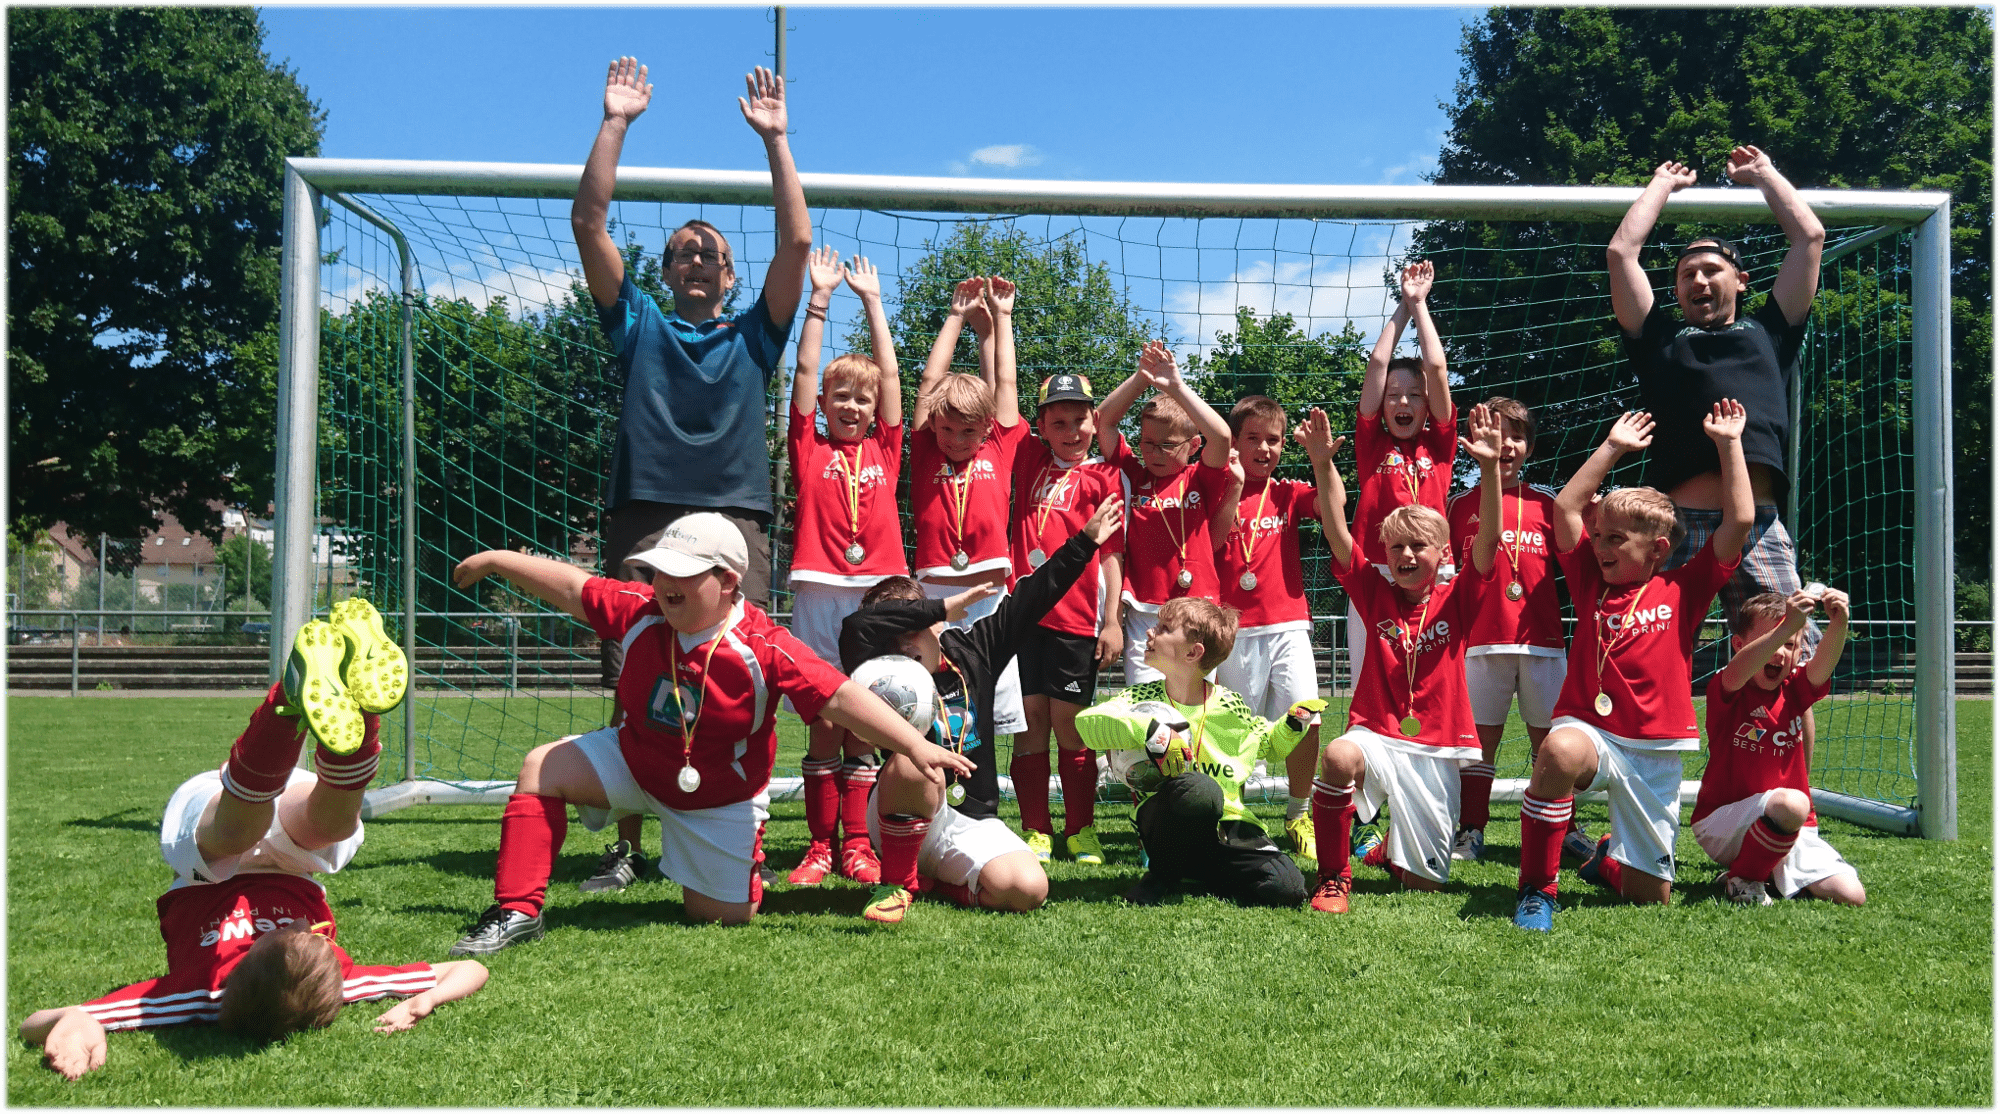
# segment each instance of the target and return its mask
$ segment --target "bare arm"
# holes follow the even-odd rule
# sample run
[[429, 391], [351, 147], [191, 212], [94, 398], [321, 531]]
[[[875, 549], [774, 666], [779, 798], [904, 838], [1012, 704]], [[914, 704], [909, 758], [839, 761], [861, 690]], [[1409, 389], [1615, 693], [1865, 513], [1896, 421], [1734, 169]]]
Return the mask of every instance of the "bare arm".
[[1123, 651], [1124, 640], [1122, 628], [1122, 600], [1124, 573], [1123, 552], [1100, 553], [1100, 573], [1104, 606], [1100, 632], [1097, 642], [1097, 658], [1100, 668], [1120, 659]]
[[471, 996], [486, 985], [490, 972], [481, 964], [470, 959], [433, 964], [432, 968], [438, 982], [432, 989], [397, 1003], [376, 1019], [375, 1032], [386, 1033], [407, 1030], [428, 1016], [439, 1006]]
[[1703, 421], [1704, 430], [1716, 444], [1722, 465], [1723, 489], [1723, 520], [1712, 535], [1711, 544], [1719, 561], [1740, 554], [1754, 524], [1755, 502], [1741, 440], [1746, 424], [1746, 411], [1738, 400], [1725, 398], [1715, 403]]
[[1232, 447], [1229, 452], [1226, 468], [1229, 478], [1211, 517], [1210, 534], [1214, 549], [1219, 552], [1228, 544], [1228, 535], [1235, 528], [1242, 490], [1246, 479], [1239, 453]]
[[1136, 370], [1109, 393], [1097, 408], [1094, 419], [1100, 445], [1108, 444], [1116, 431], [1117, 426], [1131, 406], [1150, 384], [1140, 371]]
[[1555, 500], [1554, 533], [1557, 553], [1568, 553], [1582, 539], [1583, 516], [1608, 474], [1626, 453], [1650, 446], [1654, 422], [1648, 411], [1631, 411], [1623, 414], [1616, 420], [1608, 437], [1574, 474]]
[[1804, 626], [1817, 601], [1802, 591], [1793, 593], [1786, 601], [1787, 611], [1784, 620], [1758, 638], [1748, 643], [1730, 659], [1721, 672], [1721, 678], [1725, 692], [1733, 694], [1741, 690], [1757, 673], [1768, 665], [1776, 651]]
[[932, 784], [942, 784], [944, 772], [949, 769], [967, 777], [975, 771], [971, 759], [939, 747], [922, 738], [896, 711], [872, 692], [850, 681], [840, 685], [821, 713], [823, 718], [849, 730], [868, 743], [909, 758]]
[[987, 280], [985, 297], [991, 320], [990, 333], [994, 342], [994, 383], [996, 419], [1001, 426], [1011, 428], [1021, 421], [1016, 361], [1016, 338], [1014, 334], [1013, 315], [1017, 293], [1016, 285], [1002, 276], [990, 276]]
[[1386, 389], [1387, 369], [1403, 330], [1410, 317], [1412, 307], [1400, 301], [1383, 327], [1366, 365], [1363, 386], [1358, 405], [1359, 415], [1365, 419], [1379, 413]]
[[520, 589], [580, 620], [584, 619], [581, 594], [590, 574], [564, 562], [508, 550], [488, 550], [467, 558], [455, 568], [453, 575], [455, 586], [467, 590], [488, 575], [498, 575]]
[[877, 421], [885, 425], [900, 425], [902, 421], [902, 401], [899, 370], [894, 340], [882, 301], [879, 275], [875, 266], [865, 257], [857, 255], [847, 269], [846, 281], [861, 300], [869, 323], [873, 360], [878, 369]]
[[1411, 307], [1410, 312], [1417, 331], [1428, 408], [1433, 419], [1441, 423], [1452, 414], [1452, 405], [1446, 355], [1428, 308], [1428, 298], [1433, 288], [1435, 267], [1428, 261], [1422, 261], [1406, 267], [1402, 279], [1403, 302]]
[[1638, 337], [1655, 302], [1650, 282], [1640, 260], [1640, 253], [1671, 194], [1694, 183], [1697, 175], [1685, 165], [1670, 160], [1659, 165], [1639, 198], [1623, 218], [1606, 251], [1614, 314], [1622, 331], [1628, 336]]
[[1229, 458], [1231, 438], [1227, 421], [1188, 386], [1170, 349], [1162, 341], [1154, 341], [1140, 354], [1139, 375], [1182, 407], [1204, 439], [1201, 461], [1214, 469], [1225, 467]]
[[1339, 567], [1346, 568], [1352, 562], [1354, 542], [1346, 520], [1346, 494], [1343, 482], [1333, 462], [1334, 455], [1345, 442], [1345, 437], [1334, 437], [1324, 411], [1316, 407], [1294, 432], [1294, 439], [1304, 447], [1313, 467], [1316, 489], [1316, 500], [1322, 531], [1328, 542]]
[[920, 380], [913, 428], [922, 429], [927, 425], [931, 409], [928, 396], [933, 387], [948, 374], [957, 343], [966, 322], [966, 314], [970, 306], [977, 301], [977, 291], [967, 289], [978, 285], [977, 277], [959, 282], [953, 289], [950, 307], [929, 353]]
[[811, 286], [811, 293], [805, 309], [806, 320], [801, 327], [795, 358], [792, 395], [792, 407], [798, 413], [810, 419], [817, 406], [818, 381], [830, 296], [843, 277], [838, 251], [829, 246], [824, 246], [808, 255], [808, 276]]
[[776, 247], [765, 277], [764, 296], [772, 321], [789, 321], [796, 312], [813, 238], [810, 216], [787, 140], [788, 112], [783, 79], [760, 66], [746, 77], [748, 99], [739, 98], [739, 107], [746, 121], [763, 139], [772, 178]]
[[589, 293], [598, 305], [613, 305], [624, 280], [624, 261], [607, 229], [608, 210], [615, 189], [616, 171], [627, 129], [649, 106], [652, 87], [647, 81], [647, 69], [628, 56], [611, 62], [604, 97], [604, 116], [588, 157], [572, 207], [572, 228]]
[[1776, 170], [1769, 156], [1754, 146], [1739, 146], [1729, 155], [1729, 175], [1735, 182], [1757, 186], [1786, 235], [1790, 245], [1772, 290], [1789, 323], [1795, 326], [1806, 321], [1817, 289], [1825, 237], [1824, 226], [1788, 180]]
[[[1840, 660], [1849, 633], [1850, 599], [1846, 593], [1829, 588], [1819, 601], [1828, 613], [1829, 621], [1820, 641], [1806, 667], [1809, 680], [1815, 685], [1827, 684]], [[1811, 762], [1808, 754], [1808, 768]]]
[[1502, 437], [1500, 425], [1484, 404], [1476, 404], [1468, 416], [1469, 437], [1460, 437], [1460, 443], [1480, 466], [1480, 525], [1474, 540], [1472, 559], [1475, 568], [1482, 577], [1492, 572], [1500, 538], [1500, 523], [1502, 518], [1499, 461]]

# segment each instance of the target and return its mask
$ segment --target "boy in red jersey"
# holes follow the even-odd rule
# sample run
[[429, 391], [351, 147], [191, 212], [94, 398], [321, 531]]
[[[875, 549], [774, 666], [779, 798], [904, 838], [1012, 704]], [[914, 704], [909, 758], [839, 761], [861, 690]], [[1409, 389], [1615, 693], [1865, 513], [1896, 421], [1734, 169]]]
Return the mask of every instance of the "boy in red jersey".
[[[1093, 701], [1098, 667], [1118, 658], [1121, 648], [1119, 591], [1123, 580], [1123, 529], [1091, 555], [1089, 568], [1042, 619], [1017, 656], [1027, 730], [1016, 737], [1009, 770], [1021, 810], [1024, 837], [1039, 861], [1048, 862], [1054, 849], [1049, 806], [1049, 741], [1052, 732], [1059, 746], [1059, 773], [1065, 804], [1065, 845], [1077, 862], [1102, 863], [1102, 851], [1094, 829], [1094, 799], [1098, 778], [1094, 755], [1075, 728], [1075, 716]], [[1015, 456], [1010, 543], [1015, 580], [1035, 570], [1089, 519], [1100, 502], [1123, 494], [1118, 470], [1089, 455], [1096, 406], [1086, 378], [1063, 372], [1045, 379], [1039, 391], [1036, 428], [1040, 440], [1022, 443]]]
[[625, 715], [619, 725], [537, 747], [527, 755], [502, 817], [494, 903], [450, 953], [483, 955], [543, 934], [542, 910], [554, 854], [567, 830], [567, 806], [574, 803], [587, 828], [600, 829], [613, 812], [652, 812], [662, 823], [661, 873], [682, 885], [686, 913], [694, 920], [738, 925], [753, 918], [761, 899], [762, 832], [768, 813], [768, 782], [775, 759], [777, 699], [788, 698], [807, 722], [824, 718], [875, 745], [907, 756], [922, 770], [971, 772], [971, 762], [926, 742], [886, 703], [848, 680], [739, 594], [748, 553], [741, 536], [721, 514], [695, 513], [669, 524], [656, 547], [627, 559], [652, 569], [651, 585], [596, 578], [566, 563], [511, 551], [485, 551], [459, 564], [453, 579], [463, 589], [492, 574], [588, 624], [600, 638], [620, 640], [626, 655], [616, 698]]
[[[1358, 481], [1353, 531], [1365, 564], [1372, 564], [1386, 582], [1392, 578], [1378, 527], [1390, 512], [1403, 505], [1422, 505], [1444, 514], [1451, 482], [1451, 465], [1456, 453], [1456, 412], [1450, 395], [1445, 352], [1427, 308], [1435, 271], [1429, 262], [1405, 266], [1400, 278], [1401, 300], [1383, 329], [1366, 365], [1355, 435]], [[1350, 594], [1347, 641], [1351, 683], [1359, 684], [1371, 635]], [[1392, 358], [1405, 324], [1414, 318], [1422, 359]], [[1440, 567], [1441, 581], [1452, 576], [1451, 553], [1445, 552]]]
[[1614, 490], [1598, 503], [1586, 546], [1583, 514], [1606, 475], [1624, 454], [1650, 445], [1653, 421], [1646, 412], [1626, 413], [1558, 496], [1554, 539], [1578, 619], [1567, 677], [1557, 702], [1555, 720], [1535, 759], [1521, 811], [1522, 850], [1515, 924], [1543, 933], [1553, 929], [1560, 843], [1574, 809], [1574, 793], [1600, 783], [1608, 791], [1611, 831], [1578, 873], [1588, 881], [1601, 881], [1633, 901], [1666, 903], [1671, 894], [1682, 765], [1679, 752], [1699, 748], [1691, 695], [1693, 642], [1714, 595], [1734, 571], [1755, 513], [1741, 439], [1746, 414], [1740, 403], [1727, 398], [1713, 407], [1703, 426], [1723, 461], [1725, 517], [1709, 544], [1685, 565], [1663, 572], [1677, 526], [1672, 502], [1664, 493], [1645, 487]]
[[[1866, 898], [1857, 873], [1819, 834], [1809, 788], [1812, 738], [1806, 727], [1806, 709], [1826, 696], [1846, 639], [1850, 606], [1847, 594], [1815, 585], [1789, 596], [1766, 592], [1746, 600], [1732, 620], [1734, 658], [1711, 679], [1706, 695], [1706, 720], [1710, 754], [1691, 818], [1692, 833], [1706, 854], [1725, 869], [1722, 881], [1726, 897], [1736, 904], [1771, 905], [1767, 881], [1788, 899], [1802, 892], [1843, 904], [1860, 905]], [[1805, 626], [1817, 606], [1824, 606], [1830, 620], [1815, 650], [1802, 662]]]
[[[1160, 606], [1172, 598], [1192, 597], [1215, 600], [1219, 591], [1208, 522], [1229, 479], [1227, 423], [1188, 387], [1164, 342], [1154, 341], [1142, 349], [1137, 370], [1107, 396], [1094, 418], [1107, 461], [1123, 473], [1128, 503], [1126, 582], [1121, 592], [1126, 685], [1161, 679], [1159, 671], [1146, 664], [1146, 638], [1156, 623]], [[1139, 455], [1133, 455], [1116, 425], [1148, 385], [1160, 391], [1141, 411]], [[1191, 463], [1200, 437], [1200, 463]]]
[[[844, 267], [832, 247], [823, 247], [809, 256], [810, 293], [797, 351], [788, 437], [789, 458], [797, 496], [790, 587], [794, 594], [790, 631], [824, 661], [837, 660], [840, 622], [860, 605], [862, 593], [888, 575], [908, 575], [895, 493], [901, 469], [902, 405], [897, 361], [875, 267], [860, 256]], [[843, 829], [839, 873], [865, 885], [879, 882], [879, 866], [868, 842], [866, 801], [880, 765], [873, 749], [828, 721], [809, 721], [808, 748], [802, 766], [810, 847], [787, 881], [797, 885], [818, 885], [833, 868], [835, 822]], [[873, 358], [852, 353], [837, 358], [818, 376], [821, 345], [831, 293], [844, 280], [860, 299], [870, 324]], [[825, 433], [815, 429], [815, 406], [824, 419]]]
[[1308, 420], [1306, 442], [1325, 501], [1321, 508], [1322, 527], [1332, 549], [1332, 572], [1354, 600], [1373, 638], [1349, 708], [1347, 731], [1324, 746], [1312, 800], [1319, 867], [1311, 908], [1333, 914], [1347, 913], [1351, 898], [1350, 836], [1359, 811], [1372, 820], [1387, 802], [1391, 810], [1386, 837], [1372, 846], [1363, 864], [1382, 866], [1411, 889], [1436, 891], [1448, 880], [1462, 766], [1476, 760], [1478, 744], [1464, 687], [1464, 646], [1477, 599], [1474, 588], [1493, 568], [1499, 533], [1499, 432], [1482, 405], [1473, 409], [1466, 448], [1481, 465], [1484, 511], [1469, 570], [1440, 585], [1436, 573], [1450, 547], [1449, 527], [1442, 514], [1424, 505], [1403, 505], [1390, 512], [1377, 529], [1390, 560], [1393, 581], [1385, 582], [1364, 562], [1346, 526], [1344, 486], [1331, 460], [1340, 442], [1333, 439], [1324, 413], [1315, 409]]
[[[377, 1018], [378, 1033], [409, 1029], [441, 1004], [466, 997], [483, 987], [488, 971], [476, 962], [366, 966], [355, 964], [335, 940], [334, 916], [314, 873], [335, 873], [350, 862], [364, 840], [359, 810], [380, 756], [377, 713], [401, 701], [407, 673], [357, 703], [348, 694], [369, 692], [370, 631], [381, 629], [371, 606], [354, 596], [331, 623], [314, 620], [301, 627], [283, 680], [271, 688], [221, 767], [190, 778], [174, 792], [163, 815], [159, 845], [176, 879], [156, 903], [167, 950], [167, 973], [78, 1005], [35, 1011], [20, 1026], [21, 1039], [43, 1047], [46, 1064], [72, 1081], [105, 1064], [108, 1031], [209, 1022], [264, 1042], [330, 1023], [344, 1004], [393, 997], [406, 999]], [[308, 724], [319, 738], [311, 772], [296, 767]], [[332, 719], [353, 720], [351, 746], [345, 731], [320, 733]]]

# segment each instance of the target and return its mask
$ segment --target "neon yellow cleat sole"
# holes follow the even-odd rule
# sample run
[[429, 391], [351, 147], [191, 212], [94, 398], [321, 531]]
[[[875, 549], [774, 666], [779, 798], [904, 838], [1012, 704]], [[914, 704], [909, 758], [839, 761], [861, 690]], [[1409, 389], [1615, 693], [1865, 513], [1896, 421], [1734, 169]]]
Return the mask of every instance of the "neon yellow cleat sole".
[[347, 654], [347, 639], [326, 621], [313, 620], [301, 627], [295, 639], [282, 681], [287, 704], [302, 713], [309, 731], [319, 742], [337, 754], [350, 754], [361, 748], [366, 734], [362, 712], [341, 680], [341, 668]]
[[402, 649], [387, 635], [379, 612], [365, 599], [355, 595], [334, 605], [328, 621], [346, 640], [348, 651], [342, 669], [342, 679], [347, 690], [362, 711], [373, 714], [386, 713], [401, 703], [407, 692], [409, 673], [407, 660]]

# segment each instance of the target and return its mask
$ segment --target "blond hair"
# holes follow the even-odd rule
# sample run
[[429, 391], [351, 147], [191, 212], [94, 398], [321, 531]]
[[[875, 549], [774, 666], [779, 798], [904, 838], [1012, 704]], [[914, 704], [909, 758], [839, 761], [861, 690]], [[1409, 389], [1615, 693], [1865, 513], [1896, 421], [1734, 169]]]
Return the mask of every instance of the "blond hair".
[[1602, 522], [1605, 515], [1611, 515], [1636, 528], [1634, 532], [1656, 537], [1665, 537], [1677, 544], [1682, 533], [1671, 497], [1656, 489], [1641, 486], [1618, 489], [1604, 496], [1597, 505], [1598, 522]]
[[873, 389], [879, 386], [880, 369], [870, 357], [855, 353], [849, 353], [836, 358], [827, 365], [822, 373], [820, 389], [823, 395], [829, 393], [837, 386], [846, 385]]
[[1202, 645], [1204, 650], [1199, 666], [1205, 674], [1230, 657], [1236, 638], [1239, 614], [1235, 609], [1225, 608], [1208, 599], [1195, 597], [1184, 597], [1170, 600], [1161, 605], [1158, 615], [1158, 628], [1179, 632]]
[[344, 986], [339, 960], [330, 942], [310, 932], [307, 921], [302, 917], [288, 926], [266, 933], [249, 948], [227, 978], [219, 1002], [218, 1025], [225, 1030], [262, 1042], [281, 1040], [292, 1032], [324, 1027], [335, 1019], [344, 1001]]
[[1385, 546], [1394, 545], [1394, 539], [1412, 538], [1448, 551], [1450, 535], [1448, 523], [1444, 516], [1428, 506], [1411, 504], [1397, 507], [1384, 517], [1379, 529], [1380, 539]]
[[1196, 433], [1196, 427], [1184, 408], [1173, 399], [1160, 395], [1155, 395], [1143, 407], [1140, 416], [1140, 421], [1155, 420], [1167, 423], [1170, 433], [1184, 437], [1191, 436]]
[[924, 392], [924, 403], [933, 414], [942, 414], [952, 421], [979, 427], [988, 427], [995, 417], [996, 405], [992, 390], [978, 377], [963, 373], [947, 373]]

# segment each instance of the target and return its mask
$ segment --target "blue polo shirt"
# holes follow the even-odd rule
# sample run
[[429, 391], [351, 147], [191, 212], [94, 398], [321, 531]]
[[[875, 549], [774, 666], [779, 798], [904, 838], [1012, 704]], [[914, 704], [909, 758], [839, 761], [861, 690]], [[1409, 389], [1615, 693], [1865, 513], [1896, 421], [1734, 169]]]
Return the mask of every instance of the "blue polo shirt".
[[614, 305], [597, 307], [600, 322], [618, 359], [625, 386], [605, 504], [611, 509], [631, 500], [773, 512], [767, 432], [767, 385], [788, 341], [790, 322], [772, 323], [764, 293], [748, 310], [731, 319], [713, 319], [697, 325], [665, 316], [652, 298], [638, 290], [627, 275]]

